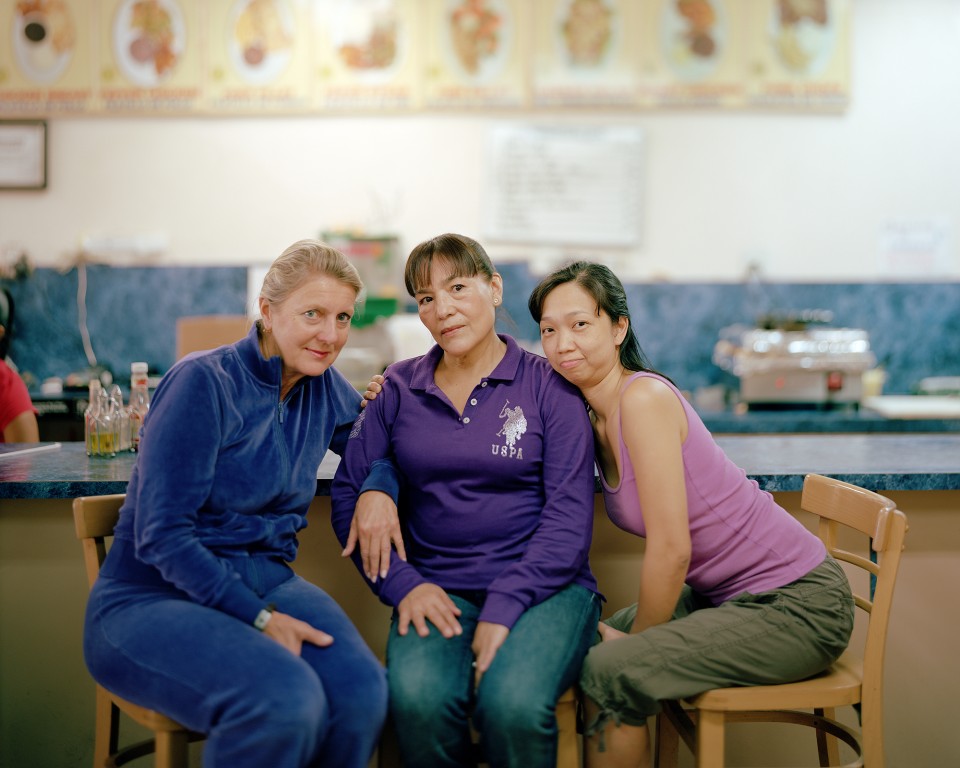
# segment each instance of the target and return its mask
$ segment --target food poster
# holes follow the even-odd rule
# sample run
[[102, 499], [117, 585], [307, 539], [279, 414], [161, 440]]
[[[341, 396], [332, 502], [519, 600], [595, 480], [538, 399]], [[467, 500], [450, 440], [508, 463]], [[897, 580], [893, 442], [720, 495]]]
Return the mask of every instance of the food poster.
[[851, 13], [849, 0], [759, 0], [745, 4], [748, 15], [748, 39], [749, 103], [758, 106], [843, 109], [849, 101], [849, 44]]
[[313, 108], [310, 78], [312, 68], [312, 43], [310, 33], [310, 3], [306, 0], [207, 0], [205, 22], [205, 106], [213, 112], [270, 114], [301, 113]]
[[529, 45], [525, 37], [528, 33], [530, 0], [424, 0], [424, 27], [427, 38], [425, 43], [424, 102], [427, 107], [518, 107], [527, 104], [527, 85], [525, 63], [529, 55]]
[[199, 112], [202, 107], [202, 56], [203, 44], [200, 33], [200, 21], [203, 4], [186, 0], [100, 0], [99, 107], [104, 113], [132, 113], [177, 114]]
[[5, 43], [0, 46], [0, 115], [35, 116], [53, 116], [83, 113], [91, 109], [93, 98], [93, 52], [91, 23], [95, 16], [95, 0], [4, 0], [0, 5], [0, 34]]
[[536, 106], [597, 105], [635, 105], [637, 100], [638, 70], [638, 49], [635, 32], [638, 4], [633, 0], [536, 0], [533, 24], [535, 36], [532, 73], [532, 100]]
[[642, 62], [641, 101], [644, 106], [691, 107], [743, 107], [746, 90], [744, 60], [746, 20], [743, 11], [745, 0], [653, 0], [644, 4], [639, 29]]
[[318, 0], [315, 5], [314, 34], [317, 44], [317, 105], [320, 110], [402, 110], [419, 106], [422, 41], [420, 0]]

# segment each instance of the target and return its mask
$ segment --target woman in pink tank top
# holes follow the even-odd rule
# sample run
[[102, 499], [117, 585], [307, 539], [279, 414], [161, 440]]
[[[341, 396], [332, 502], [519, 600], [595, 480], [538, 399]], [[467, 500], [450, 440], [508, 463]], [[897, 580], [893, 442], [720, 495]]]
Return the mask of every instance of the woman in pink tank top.
[[544, 351], [553, 368], [582, 391], [589, 407], [596, 439], [597, 463], [608, 514], [619, 527], [646, 539], [645, 552], [638, 574], [637, 601], [599, 624], [600, 640], [587, 655], [580, 681], [586, 704], [586, 759], [588, 768], [651, 764], [647, 718], [660, 710], [660, 701], [689, 696], [712, 688], [787, 682], [814, 675], [834, 661], [847, 645], [853, 622], [853, 601], [845, 575], [820, 542], [727, 458], [671, 380], [649, 369], [632, 327], [625, 292], [619, 279], [604, 265], [578, 261], [545, 277], [531, 294], [528, 306], [540, 329]]

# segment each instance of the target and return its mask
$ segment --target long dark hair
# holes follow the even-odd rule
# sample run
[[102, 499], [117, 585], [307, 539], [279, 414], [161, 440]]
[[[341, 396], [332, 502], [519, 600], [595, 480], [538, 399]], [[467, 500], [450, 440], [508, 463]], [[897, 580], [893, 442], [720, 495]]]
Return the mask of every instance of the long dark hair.
[[624, 317], [628, 322], [628, 328], [619, 348], [619, 361], [626, 370], [634, 372], [650, 372], [668, 378], [650, 366], [636, 336], [630, 316], [626, 293], [620, 280], [606, 265], [585, 261], [577, 261], [560, 268], [543, 278], [530, 295], [528, 302], [529, 312], [538, 324], [542, 317], [543, 305], [547, 296], [560, 285], [573, 282], [581, 286], [597, 303], [597, 316], [604, 311], [614, 324]]

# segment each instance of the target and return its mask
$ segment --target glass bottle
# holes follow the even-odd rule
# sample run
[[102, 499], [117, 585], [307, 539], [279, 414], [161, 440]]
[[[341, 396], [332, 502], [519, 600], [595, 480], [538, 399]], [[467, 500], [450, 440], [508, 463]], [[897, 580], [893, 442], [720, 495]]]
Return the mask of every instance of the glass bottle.
[[131, 450], [137, 451], [139, 447], [140, 434], [144, 419], [149, 408], [150, 400], [148, 385], [148, 367], [146, 362], [133, 362], [131, 366], [131, 375], [129, 421], [131, 440]]
[[99, 379], [92, 379], [88, 385], [88, 405], [84, 412], [84, 428], [86, 452], [88, 456], [96, 456], [100, 455], [99, 446], [98, 421], [100, 402], [99, 394], [102, 388]]
[[97, 419], [97, 430], [99, 442], [99, 455], [105, 457], [116, 457], [118, 438], [118, 415], [115, 409], [115, 405], [107, 391], [101, 387], [98, 394], [99, 405]]
[[132, 450], [131, 445], [130, 419], [129, 410], [124, 404], [122, 392], [118, 384], [114, 384], [109, 391], [110, 398], [117, 423], [117, 444], [116, 448], [117, 452], [126, 452]]

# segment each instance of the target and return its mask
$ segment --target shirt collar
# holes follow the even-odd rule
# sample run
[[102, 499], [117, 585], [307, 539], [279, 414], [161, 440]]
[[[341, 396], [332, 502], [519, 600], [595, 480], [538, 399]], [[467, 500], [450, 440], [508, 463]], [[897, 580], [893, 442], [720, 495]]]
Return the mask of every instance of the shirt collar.
[[[504, 334], [497, 335], [507, 346], [505, 354], [494, 370], [484, 380], [492, 380], [511, 381], [516, 378], [523, 352], [519, 345], [511, 336]], [[410, 389], [425, 390], [434, 383], [434, 372], [443, 354], [442, 348], [436, 344], [416, 362], [410, 382]]]
[[282, 361], [279, 356], [264, 358], [260, 350], [257, 326], [255, 322], [246, 336], [234, 344], [240, 359], [243, 364], [256, 379], [269, 386], [279, 386], [282, 370]]

